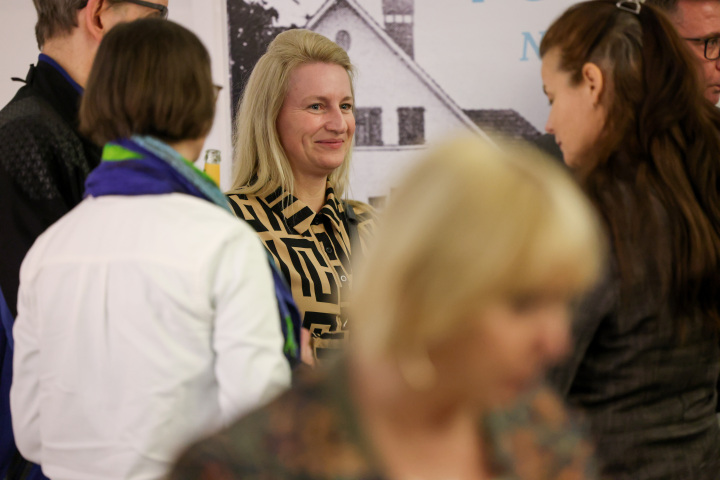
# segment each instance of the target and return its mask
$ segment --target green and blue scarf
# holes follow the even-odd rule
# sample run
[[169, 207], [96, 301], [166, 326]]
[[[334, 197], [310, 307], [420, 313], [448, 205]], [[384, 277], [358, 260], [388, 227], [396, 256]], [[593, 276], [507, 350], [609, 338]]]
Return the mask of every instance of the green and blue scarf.
[[122, 139], [106, 144], [103, 151], [101, 164], [87, 177], [85, 194], [95, 197], [106, 195], [148, 195], [178, 193], [183, 193], [204, 199], [230, 211], [226, 198], [212, 180], [172, 148], [163, 142], [152, 137], [144, 136], [134, 136], [129, 139]]

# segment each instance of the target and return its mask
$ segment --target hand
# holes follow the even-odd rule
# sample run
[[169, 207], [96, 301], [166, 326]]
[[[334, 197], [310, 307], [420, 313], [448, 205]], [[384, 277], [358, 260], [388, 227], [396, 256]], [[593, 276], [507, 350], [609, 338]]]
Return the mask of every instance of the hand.
[[309, 366], [314, 367], [315, 365], [315, 359], [313, 353], [312, 342], [313, 338], [309, 330], [309, 329], [302, 327], [300, 333], [301, 361]]

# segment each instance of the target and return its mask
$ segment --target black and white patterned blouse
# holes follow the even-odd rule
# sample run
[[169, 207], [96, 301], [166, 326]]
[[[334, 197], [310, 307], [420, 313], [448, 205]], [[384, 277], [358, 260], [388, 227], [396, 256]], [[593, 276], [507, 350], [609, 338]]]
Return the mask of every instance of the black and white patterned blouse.
[[[349, 327], [346, 310], [349, 290], [352, 284], [352, 271], [351, 258], [353, 262], [367, 250], [367, 242], [371, 236], [375, 221], [372, 206], [353, 201], [352, 215], [348, 213], [347, 203], [336, 199], [332, 186], [327, 184], [325, 205], [316, 213], [302, 201], [280, 189], [264, 197], [240, 194], [229, 194], [230, 203], [236, 215], [245, 220], [256, 230], [289, 284], [303, 320], [303, 326], [311, 331], [316, 356], [321, 360], [343, 346], [347, 338]], [[353, 227], [358, 234], [353, 235]]]

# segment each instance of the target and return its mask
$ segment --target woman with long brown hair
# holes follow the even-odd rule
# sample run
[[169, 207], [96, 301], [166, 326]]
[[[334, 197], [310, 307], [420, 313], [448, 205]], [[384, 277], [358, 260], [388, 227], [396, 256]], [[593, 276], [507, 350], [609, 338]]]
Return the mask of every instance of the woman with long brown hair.
[[548, 30], [541, 45], [543, 86], [552, 106], [546, 130], [555, 135], [567, 164], [574, 170], [604, 220], [614, 256], [603, 282], [579, 305], [575, 330], [575, 353], [552, 377], [563, 394], [590, 417], [605, 475], [617, 479], [673, 479], [716, 480], [720, 472], [720, 431], [715, 414], [720, 357], [718, 330], [720, 323], [720, 205], [718, 190], [720, 147], [720, 113], [704, 99], [690, 52], [663, 14], [639, 1], [596, 0], [573, 5]]

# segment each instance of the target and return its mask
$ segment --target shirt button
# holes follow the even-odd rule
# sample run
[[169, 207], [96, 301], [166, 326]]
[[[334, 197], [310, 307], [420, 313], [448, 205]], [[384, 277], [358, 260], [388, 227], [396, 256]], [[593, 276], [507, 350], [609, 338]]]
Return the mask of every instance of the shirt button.
[[332, 248], [330, 247], [326, 247], [325, 249], [327, 253], [332, 253]]

